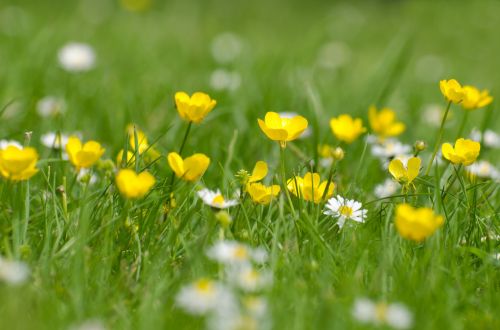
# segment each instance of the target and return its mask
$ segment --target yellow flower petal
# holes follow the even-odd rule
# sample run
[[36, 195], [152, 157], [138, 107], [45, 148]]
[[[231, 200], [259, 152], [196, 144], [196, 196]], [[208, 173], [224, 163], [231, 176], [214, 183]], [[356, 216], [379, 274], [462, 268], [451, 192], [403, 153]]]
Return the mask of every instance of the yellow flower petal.
[[268, 172], [268, 168], [267, 164], [263, 161], [258, 161], [255, 166], [253, 170], [252, 174], [249, 179], [248, 182], [256, 182], [261, 180], [266, 176]]

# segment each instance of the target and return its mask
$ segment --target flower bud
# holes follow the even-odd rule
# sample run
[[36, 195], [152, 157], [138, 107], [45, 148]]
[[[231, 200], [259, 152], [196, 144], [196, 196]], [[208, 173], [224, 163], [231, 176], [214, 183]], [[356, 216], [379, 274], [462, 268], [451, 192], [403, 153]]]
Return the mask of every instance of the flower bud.
[[338, 147], [334, 149], [332, 153], [333, 158], [338, 161], [342, 160], [344, 158], [345, 154], [342, 148], [340, 147]]
[[414, 147], [417, 152], [420, 152], [426, 149], [426, 145], [424, 141], [420, 140], [419, 140], [415, 142]]
[[222, 226], [226, 228], [231, 224], [232, 220], [232, 218], [228, 212], [223, 210], [216, 213], [215, 216], [217, 220], [218, 221], [219, 221]]
[[243, 169], [242, 169], [238, 171], [235, 176], [239, 181], [241, 185], [244, 185], [249, 182], [247, 181], [250, 179], [250, 175], [249, 172]]

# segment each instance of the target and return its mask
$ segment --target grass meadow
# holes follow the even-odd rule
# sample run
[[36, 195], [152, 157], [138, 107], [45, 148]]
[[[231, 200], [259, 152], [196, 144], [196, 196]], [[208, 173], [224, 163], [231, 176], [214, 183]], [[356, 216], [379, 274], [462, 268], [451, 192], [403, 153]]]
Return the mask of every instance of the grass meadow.
[[[500, 1], [277, 1], [41, 0], [1, 0], [0, 5], [0, 302], [0, 329], [435, 329], [500, 329], [500, 173], [500, 125], [498, 116]], [[382, 137], [370, 119], [369, 107], [390, 109], [405, 129]], [[467, 88], [452, 86], [442, 93], [439, 81], [451, 79], [488, 91], [494, 101], [466, 111]], [[291, 112], [306, 119], [307, 129], [293, 119], [280, 122], [303, 132], [283, 143], [283, 130], [268, 128], [267, 112]], [[201, 106], [181, 98], [179, 92], [204, 92], [217, 103], [200, 120], [188, 119]], [[431, 161], [434, 148], [449, 142], [453, 146], [458, 138], [480, 141], [480, 153], [474, 155], [472, 142], [451, 156], [443, 150]], [[335, 133], [330, 120], [344, 114], [361, 119], [365, 131], [340, 122]], [[253, 197], [252, 177], [270, 187], [259, 202]], [[258, 160], [266, 162], [268, 170], [257, 178], [251, 174]], [[306, 180], [306, 172], [317, 172], [327, 187]], [[192, 154], [204, 154], [211, 160], [205, 171], [202, 158], [182, 161]], [[410, 156], [420, 159], [413, 179], [410, 173]], [[97, 141], [86, 151], [79, 151], [78, 141]], [[424, 209], [432, 215], [408, 209], [406, 219], [401, 204]], [[337, 195], [354, 202], [339, 204]], [[266, 118], [267, 132], [257, 120]], [[189, 181], [188, 177], [199, 169], [201, 174]], [[133, 176], [147, 170], [148, 178]]]

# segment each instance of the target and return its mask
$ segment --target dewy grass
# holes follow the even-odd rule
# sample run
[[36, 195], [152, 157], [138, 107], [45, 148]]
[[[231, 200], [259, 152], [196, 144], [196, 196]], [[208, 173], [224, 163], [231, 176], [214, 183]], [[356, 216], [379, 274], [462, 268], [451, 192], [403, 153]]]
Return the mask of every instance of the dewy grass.
[[500, 128], [496, 106], [500, 83], [491, 69], [497, 64], [500, 3], [485, 1], [371, 3], [278, 1], [228, 2], [93, 1], [69, 2], [6, 0], [0, 4], [0, 206], [0, 329], [356, 329], [363, 328], [426, 329], [500, 329], [500, 171]]

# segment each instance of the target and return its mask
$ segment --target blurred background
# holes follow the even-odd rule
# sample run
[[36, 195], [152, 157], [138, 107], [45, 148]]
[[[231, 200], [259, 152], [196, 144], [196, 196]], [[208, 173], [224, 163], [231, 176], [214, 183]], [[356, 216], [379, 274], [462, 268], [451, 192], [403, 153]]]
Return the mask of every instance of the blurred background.
[[[204, 125], [217, 125], [218, 139], [210, 129], [200, 130], [194, 139], [212, 142], [222, 150], [235, 129], [239, 130], [238, 147], [259, 134], [255, 119], [268, 111], [294, 111], [313, 118], [313, 127], [319, 130], [317, 140], [331, 139], [325, 120], [344, 111], [365, 117], [369, 104], [393, 107], [404, 121], [413, 125], [404, 138], [409, 141], [427, 137], [430, 126], [437, 125], [444, 103], [438, 87], [439, 79], [455, 78], [463, 83], [489, 89], [494, 97], [499, 89], [498, 72], [500, 15], [500, 2], [496, 1], [274, 1], [235, 1], [83, 0], [77, 1], [3, 0], [0, 5], [0, 103], [3, 108], [1, 134], [5, 137], [21, 139], [24, 130], [33, 130], [35, 137], [49, 130], [78, 131], [86, 138], [100, 139], [115, 153], [123, 144], [126, 124], [134, 122], [149, 133], [151, 139], [167, 132], [167, 137], [157, 143], [167, 150], [181, 130], [172, 100], [175, 91], [205, 91], [218, 100], [217, 110]], [[497, 125], [495, 112], [477, 110], [466, 128]], [[69, 63], [64, 64], [63, 48], [74, 43], [84, 47], [66, 53]], [[249, 154], [260, 153], [261, 144], [248, 146]]]

